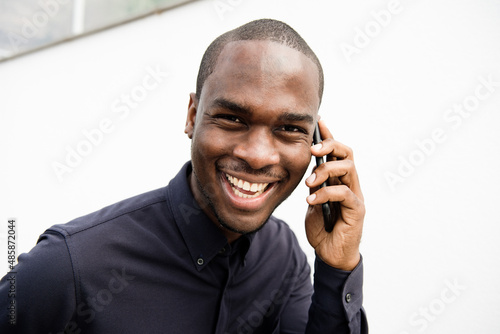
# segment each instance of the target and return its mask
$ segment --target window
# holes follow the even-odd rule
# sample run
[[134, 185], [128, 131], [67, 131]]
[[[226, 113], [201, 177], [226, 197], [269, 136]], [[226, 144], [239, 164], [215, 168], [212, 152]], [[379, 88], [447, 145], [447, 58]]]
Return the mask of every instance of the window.
[[194, 0], [108, 0], [104, 1], [100, 0], [5, 0], [0, 2], [0, 61], [42, 48], [65, 40], [74, 38], [80, 35], [89, 33], [171, 8], [177, 5], [193, 1]]

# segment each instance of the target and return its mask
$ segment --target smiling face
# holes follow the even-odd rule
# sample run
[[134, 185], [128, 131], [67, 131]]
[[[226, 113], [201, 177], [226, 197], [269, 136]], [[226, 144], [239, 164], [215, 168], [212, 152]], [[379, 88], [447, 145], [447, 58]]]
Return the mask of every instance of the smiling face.
[[310, 147], [320, 101], [318, 94], [318, 69], [312, 61], [299, 51], [272, 41], [237, 41], [228, 43], [222, 51], [212, 74], [206, 79], [199, 100], [191, 93], [186, 128], [186, 132], [192, 140], [191, 154], [193, 169], [189, 182], [195, 198], [215, 224], [223, 226], [226, 236], [230, 241], [242, 234], [252, 232], [262, 227], [275, 208], [291, 194], [305, 173], [311, 158]]

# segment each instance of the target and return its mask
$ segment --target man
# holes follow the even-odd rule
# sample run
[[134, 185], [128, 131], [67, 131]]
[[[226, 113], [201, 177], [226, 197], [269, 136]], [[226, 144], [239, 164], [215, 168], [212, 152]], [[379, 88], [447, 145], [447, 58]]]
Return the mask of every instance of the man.
[[[41, 236], [37, 245], [30, 253], [21, 255], [15, 270], [4, 277], [0, 286], [1, 316], [0, 331], [4, 333], [128, 333], [368, 333], [366, 320], [362, 306], [362, 266], [359, 249], [364, 213], [363, 200], [351, 150], [333, 139], [326, 125], [318, 122], [323, 142], [311, 147], [323, 89], [323, 73], [318, 59], [300, 36], [286, 24], [272, 20], [257, 20], [249, 23], [217, 38], [208, 48], [201, 62], [196, 92], [190, 95], [185, 131], [192, 142], [192, 158], [166, 187], [118, 203], [63, 225], [53, 226]], [[306, 183], [311, 189], [305, 223], [308, 240], [316, 252], [314, 290], [310, 281], [310, 269], [293, 233], [286, 224], [271, 215], [274, 209], [292, 193], [305, 173], [312, 156], [328, 155], [330, 161], [320, 166], [307, 178]], [[340, 202], [340, 214], [331, 233], [325, 232], [321, 203]], [[15, 297], [7, 296], [14, 280]], [[319, 189], [320, 185], [327, 180], [334, 185]]]

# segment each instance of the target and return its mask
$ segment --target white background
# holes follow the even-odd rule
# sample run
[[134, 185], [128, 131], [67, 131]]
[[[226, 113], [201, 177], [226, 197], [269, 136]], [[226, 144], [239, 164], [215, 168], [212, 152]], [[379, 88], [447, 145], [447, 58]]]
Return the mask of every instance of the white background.
[[[286, 21], [305, 38], [321, 60], [326, 76], [325, 94], [320, 112], [337, 139], [353, 148], [367, 206], [362, 248], [365, 264], [364, 302], [372, 333], [500, 333], [500, 273], [498, 257], [500, 253], [500, 219], [497, 213], [500, 181], [499, 124], [500, 86], [480, 89], [480, 93], [490, 95], [480, 101], [473, 96], [482, 78], [500, 82], [500, 1], [473, 0], [423, 1], [400, 0], [385, 27], [376, 22], [374, 14], [388, 9], [389, 1], [351, 2], [309, 1], [205, 0], [0, 64], [0, 249], [6, 249], [7, 218], [14, 217], [18, 220], [19, 252], [27, 252], [35, 245], [38, 235], [53, 224], [65, 222], [125, 198], [166, 185], [190, 156], [190, 142], [183, 132], [189, 92], [194, 91], [198, 66], [205, 48], [217, 35], [254, 19], [268, 17]], [[71, 173], [64, 173], [60, 182], [53, 168], [54, 162], [65, 163], [68, 148], [75, 149], [85, 138], [81, 131], [94, 129], [107, 117], [113, 122], [113, 127]], [[314, 253], [305, 238], [303, 223], [308, 191], [302, 183], [291, 197], [275, 212], [292, 226], [312, 262]], [[122, 95], [137, 90], [148, 73], [146, 68], [159, 69], [170, 74], [124, 118], [113, 112], [113, 105]], [[447, 109], [470, 102], [468, 117], [447, 114]], [[435, 131], [441, 131], [440, 143], [428, 143]], [[342, 51], [347, 45], [358, 48], [350, 57]], [[388, 174], [401, 176], [392, 184], [386, 179]], [[6, 256], [0, 260], [0, 269], [7, 271]], [[367, 30], [371, 37], [364, 41], [359, 32]], [[427, 142], [424, 153], [417, 143]]]

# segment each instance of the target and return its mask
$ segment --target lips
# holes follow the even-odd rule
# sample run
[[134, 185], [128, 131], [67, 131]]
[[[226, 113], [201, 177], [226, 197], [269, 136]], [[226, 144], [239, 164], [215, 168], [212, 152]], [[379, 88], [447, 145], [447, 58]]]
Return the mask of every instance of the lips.
[[224, 173], [231, 186], [232, 189], [235, 195], [239, 196], [238, 197], [250, 199], [260, 196], [268, 187], [269, 183], [252, 183], [250, 182], [225, 173]]
[[[263, 210], [266, 212], [268, 211], [268, 206], [274, 202], [269, 200], [274, 196], [278, 185], [281, 183], [282, 179], [270, 175], [260, 176], [252, 175], [248, 174], [248, 179], [241, 179], [224, 171], [220, 171], [220, 179], [222, 183], [222, 188], [226, 196], [225, 203], [224, 205], [230, 210], [235, 210], [240, 214], [244, 212], [248, 214], [256, 214], [256, 212]], [[239, 173], [238, 176], [242, 177], [244, 173]]]

